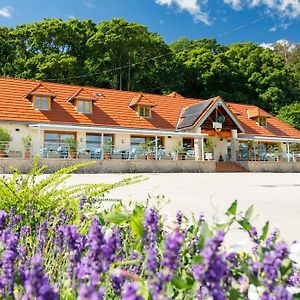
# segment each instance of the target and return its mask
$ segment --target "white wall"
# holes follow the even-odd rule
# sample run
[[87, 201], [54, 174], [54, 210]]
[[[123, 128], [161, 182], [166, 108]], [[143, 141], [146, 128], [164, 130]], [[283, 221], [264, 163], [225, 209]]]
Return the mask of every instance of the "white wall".
[[115, 148], [120, 149], [129, 149], [130, 147], [130, 135], [128, 134], [123, 133], [119, 133], [114, 135], [114, 144]]
[[223, 139], [222, 141], [217, 138], [215, 138], [214, 141], [215, 141], [214, 152], [214, 156], [216, 161], [219, 160], [220, 156], [221, 154], [223, 159], [225, 162], [227, 155], [227, 139]]
[[15, 151], [19, 151], [24, 152], [24, 145], [22, 140], [22, 136], [23, 137], [27, 135], [31, 133], [30, 132], [28, 126], [20, 123], [21, 124], [15, 123], [5, 122], [1, 122], [0, 125], [0, 127], [5, 128], [9, 131], [12, 137], [12, 141], [9, 143], [9, 147], [8, 150]]
[[166, 140], [164, 140], [165, 144], [164, 145], [166, 150], [166, 154], [168, 155], [172, 153], [173, 151], [174, 153], [174, 149], [173, 149], [179, 142], [182, 143], [182, 137], [175, 136], [171, 136], [169, 139], [167, 136], [163, 138]]

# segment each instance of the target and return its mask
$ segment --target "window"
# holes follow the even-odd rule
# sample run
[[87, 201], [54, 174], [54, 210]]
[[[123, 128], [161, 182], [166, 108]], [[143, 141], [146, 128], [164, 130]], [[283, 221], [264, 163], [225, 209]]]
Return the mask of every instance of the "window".
[[[155, 137], [136, 136], [131, 136], [130, 144], [132, 149], [135, 149], [136, 152], [143, 152], [145, 147], [154, 149], [155, 145]], [[162, 137], [158, 137], [158, 146], [163, 146], [163, 139]]]
[[92, 113], [92, 101], [90, 100], [78, 100], [77, 105], [77, 111], [81, 113], [88, 113], [86, 114]]
[[259, 117], [258, 120], [258, 124], [263, 127], [267, 126], [267, 122], [266, 118], [262, 117]]
[[194, 147], [194, 139], [192, 138], [183, 138], [183, 146], [186, 150], [193, 149]]
[[66, 146], [64, 142], [66, 138], [72, 138], [76, 139], [76, 133], [74, 132], [62, 132], [46, 131], [44, 137], [44, 147], [51, 151], [59, 151], [66, 150]]
[[41, 110], [50, 110], [50, 97], [42, 96], [35, 96], [34, 98], [33, 105], [34, 109]]
[[[93, 152], [98, 151], [100, 151], [101, 147], [101, 134], [99, 133], [87, 133], [86, 136], [86, 149]], [[114, 136], [111, 134], [104, 134], [104, 143], [108, 143], [111, 145], [113, 145]]]
[[149, 106], [139, 106], [139, 116], [145, 118], [150, 118], [151, 116], [151, 107]]

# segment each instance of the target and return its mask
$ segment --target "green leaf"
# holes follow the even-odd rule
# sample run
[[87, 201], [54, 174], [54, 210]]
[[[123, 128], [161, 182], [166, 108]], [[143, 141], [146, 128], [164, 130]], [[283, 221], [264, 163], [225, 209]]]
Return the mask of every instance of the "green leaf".
[[144, 215], [143, 210], [136, 210], [132, 215], [130, 221], [130, 227], [132, 232], [134, 236], [137, 240], [141, 239], [144, 233], [143, 223]]
[[231, 288], [228, 293], [228, 299], [233, 300], [240, 300], [244, 299], [242, 295], [239, 290], [232, 288]]
[[245, 214], [245, 218], [249, 221], [251, 218], [253, 214], [253, 211], [254, 207], [252, 204], [247, 210]]
[[293, 264], [291, 260], [287, 258], [282, 261], [280, 269], [280, 274], [281, 272], [282, 277], [288, 274], [290, 270], [291, 272], [292, 270], [292, 266]]
[[261, 238], [259, 239], [264, 241], [266, 238], [268, 233], [269, 227], [269, 222], [270, 221], [266, 222], [262, 230], [262, 233], [260, 237]]
[[103, 216], [104, 219], [109, 222], [120, 225], [121, 224], [128, 221], [129, 219], [128, 215], [127, 215], [123, 213], [115, 212], [111, 212], [106, 215]]
[[203, 257], [199, 255], [195, 255], [193, 258], [193, 264], [203, 263]]
[[226, 215], [230, 216], [231, 215], [236, 215], [237, 209], [237, 200], [235, 200], [231, 205], [226, 212]]
[[198, 246], [199, 249], [201, 250], [205, 244], [205, 243], [207, 239], [212, 237], [212, 233], [209, 229], [209, 227], [207, 223], [205, 222], [203, 222], [200, 228], [200, 240]]
[[248, 220], [246, 218], [242, 218], [244, 219], [238, 221], [238, 222], [243, 228], [244, 229], [249, 232], [250, 232], [252, 227]]
[[175, 276], [172, 280], [172, 282], [173, 286], [174, 286], [179, 289], [184, 290], [188, 290], [192, 289], [194, 283], [193, 281], [189, 281], [189, 282], [186, 280], [178, 276]]

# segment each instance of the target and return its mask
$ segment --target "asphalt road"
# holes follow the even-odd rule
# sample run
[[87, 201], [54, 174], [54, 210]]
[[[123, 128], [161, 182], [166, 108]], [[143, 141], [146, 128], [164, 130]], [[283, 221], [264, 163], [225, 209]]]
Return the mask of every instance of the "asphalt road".
[[[125, 200], [144, 201], [151, 195], [152, 199], [162, 195], [170, 202], [162, 205], [166, 217], [170, 219], [175, 216], [177, 210], [181, 210], [189, 214], [194, 213], [197, 217], [202, 211], [210, 222], [214, 214], [219, 218], [221, 213], [225, 211], [233, 200], [237, 199], [240, 210], [245, 210], [252, 204], [254, 204], [254, 224], [258, 227], [262, 227], [265, 222], [269, 220], [272, 228], [276, 227], [280, 229], [281, 235], [284, 239], [290, 242], [294, 240], [300, 241], [300, 174], [296, 174], [288, 173], [284, 174], [278, 173], [212, 173], [190, 174], [171, 174], [142, 174], [149, 179], [133, 185], [126, 186], [115, 189], [110, 193], [109, 197], [114, 198], [120, 198]], [[69, 180], [70, 184], [82, 183], [115, 182], [127, 177], [135, 176], [131, 174], [90, 174], [79, 175], [75, 174]], [[237, 239], [239, 233], [235, 233], [233, 238]], [[156, 200], [151, 200], [153, 204]]]

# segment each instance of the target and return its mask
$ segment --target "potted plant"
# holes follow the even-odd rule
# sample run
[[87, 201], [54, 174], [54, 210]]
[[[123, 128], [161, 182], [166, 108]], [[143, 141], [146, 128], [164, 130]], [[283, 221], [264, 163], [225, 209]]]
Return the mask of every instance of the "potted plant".
[[103, 154], [103, 158], [106, 160], [110, 159], [111, 155], [112, 145], [112, 141], [108, 140], [104, 141], [103, 149], [104, 153]]
[[214, 159], [213, 158], [213, 156], [214, 150], [215, 142], [213, 137], [208, 137], [205, 141], [204, 145], [205, 159], [210, 160]]
[[67, 145], [69, 153], [69, 157], [72, 159], [76, 158], [78, 145], [78, 141], [73, 138], [68, 138], [64, 140], [64, 141]]
[[173, 151], [174, 151], [176, 155], [176, 159], [179, 160], [184, 160], [185, 156], [185, 151], [184, 147], [183, 147], [181, 142], [176, 143], [173, 147]]
[[145, 154], [147, 160], [153, 160], [153, 148], [155, 141], [156, 140], [149, 140], [149, 138], [146, 142], [140, 143], [140, 146], [143, 150]]
[[[248, 148], [248, 152], [249, 152], [248, 156], [249, 160], [256, 160], [256, 158], [258, 154], [258, 142], [253, 140], [248, 140], [247, 142]], [[253, 153], [253, 157], [252, 159], [252, 155]]]
[[30, 159], [31, 155], [30, 151], [32, 142], [32, 138], [31, 135], [28, 134], [28, 135], [22, 138], [23, 144], [24, 144], [25, 152], [25, 157], [26, 159]]
[[11, 135], [7, 129], [3, 128], [0, 127], [0, 157], [6, 157], [6, 152], [8, 145], [8, 144], [12, 139]]

